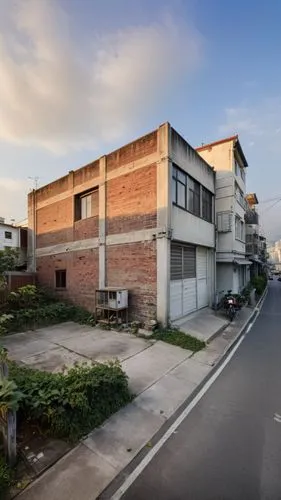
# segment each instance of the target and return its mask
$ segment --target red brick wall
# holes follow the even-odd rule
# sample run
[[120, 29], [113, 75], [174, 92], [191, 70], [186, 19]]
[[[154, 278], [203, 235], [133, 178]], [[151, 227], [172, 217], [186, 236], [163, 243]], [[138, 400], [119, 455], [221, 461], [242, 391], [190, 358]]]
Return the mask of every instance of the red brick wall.
[[95, 289], [98, 288], [98, 272], [99, 260], [98, 249], [92, 249], [55, 255], [37, 258], [37, 277], [39, 284], [47, 287], [53, 290], [55, 281], [55, 270], [62, 269], [66, 269], [66, 277], [67, 285], [65, 290], [55, 291], [60, 298], [70, 300], [79, 305], [93, 312], [95, 305]]
[[124, 233], [137, 230], [156, 227], [157, 223], [157, 175], [156, 164], [151, 165], [137, 170], [108, 181], [106, 194], [107, 206], [106, 212], [107, 214], [107, 234]]
[[43, 187], [38, 189], [36, 192], [36, 199], [37, 203], [44, 201], [51, 197], [55, 196], [64, 192], [68, 189], [69, 185], [69, 176], [67, 175]]
[[72, 196], [63, 200], [51, 204], [37, 210], [37, 248], [40, 248], [60, 243], [72, 241], [73, 239], [73, 226], [72, 203]]
[[157, 131], [153, 131], [153, 132], [131, 143], [108, 155], [107, 156], [107, 172], [110, 172], [115, 169], [121, 166], [144, 157], [157, 151]]
[[[106, 181], [106, 229], [108, 234], [126, 233], [137, 230], [154, 228], [157, 224], [157, 164], [153, 164]], [[106, 246], [106, 275], [107, 285], [128, 287], [130, 298], [130, 308], [132, 317], [146, 321], [156, 316], [156, 243], [152, 241], [111, 246]], [[38, 282], [53, 289], [56, 269], [67, 269], [67, 289], [56, 293], [91, 310], [94, 308], [94, 293], [99, 281], [99, 249], [77, 251], [37, 258]], [[98, 189], [93, 194], [93, 214], [89, 219], [75, 221], [75, 199], [74, 194], [64, 199], [37, 209], [37, 247], [41, 248], [57, 244], [97, 237], [99, 236], [99, 225], [98, 210], [99, 206]], [[92, 178], [94, 185], [99, 176], [99, 162], [96, 161], [37, 191], [37, 202], [47, 201], [57, 195], [70, 190], [73, 187], [81, 186], [81, 193], [90, 187], [89, 182]], [[157, 151], [157, 130], [111, 154], [106, 157], [107, 173]], [[88, 183], [85, 188], [82, 183]]]
[[145, 322], [156, 317], [157, 295], [157, 273], [156, 250], [156, 241], [148, 241], [150, 242], [137, 243], [109, 246], [106, 250], [106, 260], [107, 286], [122, 286], [129, 289], [129, 309], [131, 318], [141, 320]]
[[88, 165], [85, 166], [79, 169], [74, 171], [74, 186], [77, 186], [92, 179], [97, 179], [99, 176], [99, 160], [97, 160]]

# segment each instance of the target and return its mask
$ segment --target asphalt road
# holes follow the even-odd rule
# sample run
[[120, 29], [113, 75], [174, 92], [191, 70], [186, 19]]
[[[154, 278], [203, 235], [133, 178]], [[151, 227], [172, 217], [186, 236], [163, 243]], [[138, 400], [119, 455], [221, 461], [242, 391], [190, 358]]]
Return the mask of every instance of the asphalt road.
[[178, 499], [193, 500], [281, 500], [281, 417], [274, 419], [276, 413], [281, 416], [281, 282], [269, 282], [269, 292], [259, 317], [231, 360], [208, 391], [172, 436], [164, 445], [122, 498], [128, 500], [174, 500]]

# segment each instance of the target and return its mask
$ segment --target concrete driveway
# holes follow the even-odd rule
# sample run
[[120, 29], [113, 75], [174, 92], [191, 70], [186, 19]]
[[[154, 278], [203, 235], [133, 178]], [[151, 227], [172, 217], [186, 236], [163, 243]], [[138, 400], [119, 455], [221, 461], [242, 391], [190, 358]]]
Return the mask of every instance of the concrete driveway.
[[135, 394], [139, 394], [179, 364], [193, 354], [189, 351], [161, 342], [139, 338], [129, 333], [104, 330], [98, 327], [94, 328], [77, 324], [72, 322], [62, 324], [23, 333], [14, 334], [1, 339], [2, 345], [8, 349], [10, 358], [20, 363], [30, 367], [53, 372], [61, 371], [66, 366], [70, 367], [77, 363], [96, 361], [101, 362], [118, 359], [129, 377], [130, 388]]

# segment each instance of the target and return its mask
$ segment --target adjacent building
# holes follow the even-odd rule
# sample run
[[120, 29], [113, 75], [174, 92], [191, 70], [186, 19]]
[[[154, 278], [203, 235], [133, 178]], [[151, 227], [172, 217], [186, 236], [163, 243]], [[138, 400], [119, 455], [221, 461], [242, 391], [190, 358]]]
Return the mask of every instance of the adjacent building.
[[18, 268], [26, 268], [27, 262], [27, 229], [23, 227], [5, 223], [5, 219], [2, 217], [0, 217], [0, 250], [3, 250], [7, 248], [16, 249], [18, 252], [19, 257], [18, 262]]
[[250, 268], [251, 262], [246, 255], [245, 224], [245, 215], [247, 206], [245, 201], [246, 185], [246, 172], [248, 164], [239, 141], [238, 134], [215, 142], [203, 145], [196, 150], [204, 160], [213, 167], [216, 172], [216, 218], [217, 232], [216, 261], [217, 297], [218, 301], [227, 290], [231, 290], [235, 293], [241, 292], [250, 279]]
[[[37, 272], [38, 282], [53, 289], [57, 294], [89, 309], [94, 310], [95, 290], [107, 286], [123, 287], [128, 289], [130, 298], [129, 309], [131, 317], [147, 322], [153, 318], [165, 324], [199, 309], [213, 304], [215, 295], [215, 220], [214, 207], [215, 185], [215, 171], [205, 160], [201, 150], [199, 155], [167, 122], [156, 130], [117, 150], [100, 158], [29, 194], [28, 201], [29, 243], [29, 268]], [[242, 229], [234, 249], [234, 241], [229, 254], [232, 259], [227, 265], [234, 271], [236, 258], [238, 269], [247, 267], [239, 263], [245, 256]], [[241, 164], [241, 174], [235, 181], [242, 191], [244, 185], [243, 178], [246, 162], [237, 144], [235, 156]], [[242, 207], [237, 208], [239, 217], [243, 218]], [[221, 242], [221, 260], [225, 256]], [[234, 143], [229, 140], [230, 146], [234, 148]]]
[[250, 270], [251, 278], [260, 274], [265, 270], [267, 258], [266, 239], [262, 234], [259, 222], [259, 215], [257, 211], [258, 199], [255, 193], [250, 193], [252, 194], [247, 194], [245, 198], [247, 203], [247, 207], [245, 216], [246, 232], [246, 256], [252, 263]]

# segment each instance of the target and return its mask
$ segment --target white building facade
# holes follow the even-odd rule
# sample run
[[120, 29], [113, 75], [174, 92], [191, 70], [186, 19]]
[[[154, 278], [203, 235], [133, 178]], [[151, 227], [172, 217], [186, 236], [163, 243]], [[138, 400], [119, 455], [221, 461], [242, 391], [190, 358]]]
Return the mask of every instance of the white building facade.
[[10, 224], [6, 224], [4, 219], [0, 217], [0, 250], [4, 250], [8, 248], [17, 249], [19, 253], [19, 266], [22, 266], [26, 264], [27, 256], [27, 230], [24, 228], [16, 226]]
[[169, 223], [171, 230], [171, 237], [169, 251], [170, 255], [169, 284], [169, 319], [173, 321], [199, 309], [213, 305], [215, 296], [215, 217], [214, 208], [215, 202], [215, 172], [197, 153], [174, 129], [170, 128], [169, 145], [169, 160], [170, 208]]
[[248, 282], [250, 278], [250, 267], [251, 263], [246, 257], [245, 213], [247, 205], [245, 201], [246, 185], [246, 169], [248, 165], [239, 141], [238, 136], [233, 136], [226, 139], [205, 145], [197, 149], [198, 153], [216, 170], [216, 223], [217, 227], [216, 246], [216, 282], [217, 300], [230, 289], [235, 293], [241, 292]]

